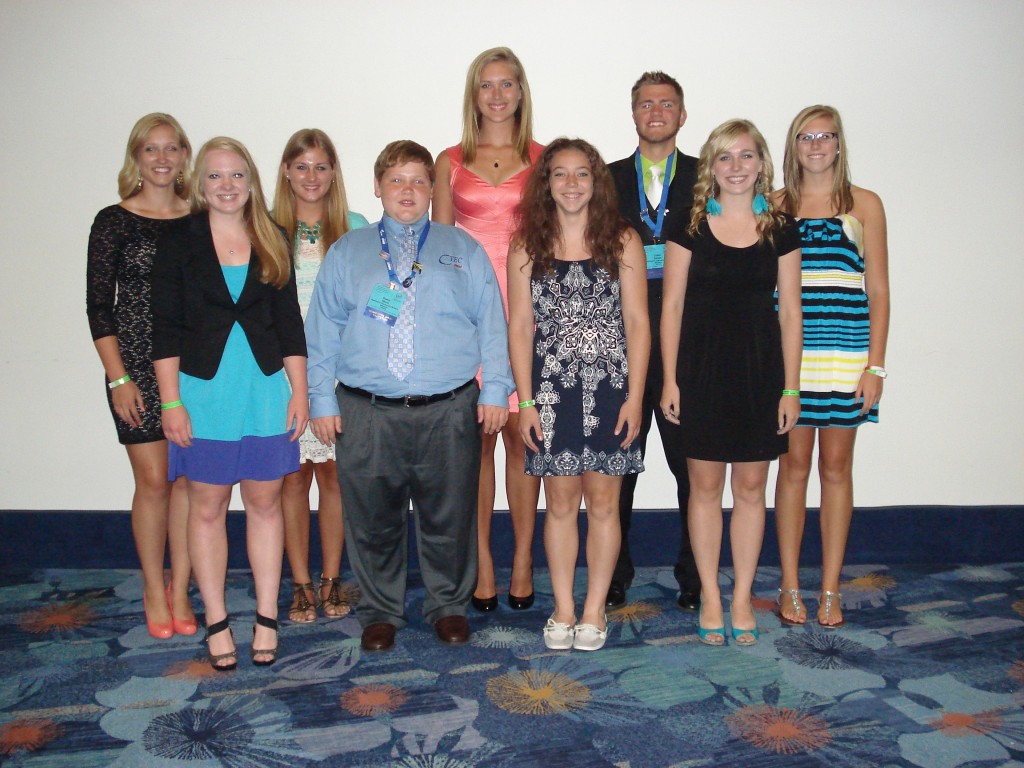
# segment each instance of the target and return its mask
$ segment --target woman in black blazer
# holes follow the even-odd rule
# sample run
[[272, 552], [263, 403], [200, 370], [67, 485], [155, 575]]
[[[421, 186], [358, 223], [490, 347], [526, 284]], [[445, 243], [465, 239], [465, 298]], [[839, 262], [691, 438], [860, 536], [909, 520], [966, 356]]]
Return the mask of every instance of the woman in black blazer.
[[239, 483], [246, 514], [248, 554], [255, 581], [257, 609], [251, 658], [256, 665], [270, 665], [276, 660], [277, 602], [282, 563], [283, 533], [281, 477], [298, 469], [298, 439], [308, 419], [304, 336], [287, 242], [267, 213], [257, 171], [247, 150], [236, 140], [220, 137], [208, 141], [197, 155], [191, 198], [193, 215], [171, 226], [158, 244], [153, 276], [154, 337], [153, 354], [160, 391], [164, 430], [169, 442], [169, 476], [188, 478], [190, 509], [188, 539], [193, 568], [206, 608], [207, 640], [212, 667], [222, 671], [236, 668], [238, 655], [230, 632], [224, 591], [227, 563], [226, 515], [233, 485]]

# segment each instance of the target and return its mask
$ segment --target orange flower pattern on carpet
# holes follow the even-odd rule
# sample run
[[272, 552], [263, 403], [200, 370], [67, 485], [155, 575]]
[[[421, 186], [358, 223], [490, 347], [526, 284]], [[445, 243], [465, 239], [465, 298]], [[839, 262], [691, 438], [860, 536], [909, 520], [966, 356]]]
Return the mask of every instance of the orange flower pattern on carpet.
[[341, 696], [341, 707], [354, 715], [372, 717], [393, 712], [403, 705], [409, 698], [409, 694], [402, 689], [389, 685], [367, 685], [353, 688]]
[[996, 711], [984, 711], [975, 714], [958, 712], [944, 712], [939, 719], [931, 720], [930, 725], [949, 737], [962, 737], [980, 735], [1000, 730], [1003, 723], [1003, 717]]
[[17, 751], [35, 751], [57, 738], [61, 733], [61, 728], [53, 721], [42, 719], [16, 720], [0, 726], [0, 755], [11, 755]]
[[661, 608], [649, 602], [640, 601], [630, 603], [608, 612], [607, 617], [610, 622], [624, 623], [631, 622], [636, 622], [653, 618], [661, 614]]
[[585, 685], [562, 673], [532, 669], [515, 671], [490, 679], [486, 686], [487, 695], [496, 706], [511, 713], [529, 715], [552, 715], [575, 711], [586, 707], [592, 697], [590, 691]]
[[19, 623], [22, 629], [33, 634], [40, 634], [56, 631], [68, 631], [78, 629], [92, 622], [96, 616], [89, 606], [80, 603], [68, 602], [48, 605], [22, 614], [19, 618]]
[[840, 587], [842, 591], [848, 590], [853, 591], [867, 591], [891, 589], [897, 585], [896, 580], [890, 576], [879, 573], [869, 573], [842, 583]]
[[726, 724], [734, 735], [763, 750], [789, 755], [821, 749], [832, 741], [827, 722], [816, 716], [786, 707], [764, 706], [743, 707], [725, 718]]

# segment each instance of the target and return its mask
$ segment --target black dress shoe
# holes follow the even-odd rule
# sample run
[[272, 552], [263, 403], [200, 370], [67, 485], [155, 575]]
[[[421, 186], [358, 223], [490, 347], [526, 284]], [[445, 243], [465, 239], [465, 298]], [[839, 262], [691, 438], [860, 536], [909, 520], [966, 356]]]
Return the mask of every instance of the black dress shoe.
[[458, 615], [454, 615], [441, 618], [434, 623], [435, 632], [438, 639], [441, 643], [452, 645], [464, 645], [469, 641], [470, 635], [470, 628], [467, 620], [464, 616]]
[[525, 610], [530, 608], [534, 604], [535, 598], [535, 593], [531, 592], [528, 596], [522, 597], [515, 596], [510, 592], [508, 595], [508, 603], [510, 607], [516, 610]]
[[472, 606], [479, 612], [492, 612], [496, 610], [498, 605], [498, 601], [497, 594], [488, 598], [479, 598], [475, 596], [472, 596], [471, 601]]
[[362, 650], [370, 652], [386, 651], [392, 648], [394, 644], [396, 629], [394, 625], [384, 622], [378, 622], [366, 626], [363, 630], [361, 641]]
[[616, 581], [612, 581], [609, 587], [606, 599], [606, 607], [611, 608], [616, 608], [626, 604], [626, 588], [623, 583]]
[[699, 589], [694, 591], [688, 590], [681, 591], [677, 599], [677, 606], [682, 610], [690, 612], [697, 612], [699, 607], [700, 593]]

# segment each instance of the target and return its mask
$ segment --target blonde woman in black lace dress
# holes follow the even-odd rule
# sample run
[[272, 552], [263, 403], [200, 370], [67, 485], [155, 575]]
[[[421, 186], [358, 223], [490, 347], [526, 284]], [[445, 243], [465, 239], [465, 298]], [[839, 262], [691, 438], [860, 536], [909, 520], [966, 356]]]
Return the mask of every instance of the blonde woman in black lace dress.
[[[120, 442], [126, 447], [135, 482], [131, 516], [132, 527], [143, 576], [143, 592], [147, 629], [154, 638], [169, 639], [174, 633], [192, 635], [198, 629], [188, 596], [190, 565], [186, 543], [188, 503], [183, 482], [168, 483], [167, 446], [161, 424], [160, 401], [151, 356], [152, 317], [150, 299], [150, 274], [157, 241], [170, 222], [188, 214], [187, 191], [192, 147], [178, 122], [168, 114], [154, 113], [142, 117], [132, 129], [119, 179], [120, 203], [102, 209], [96, 217], [89, 239], [87, 278], [87, 309], [91, 333], [105, 372], [107, 398]], [[164, 556], [169, 541], [171, 557], [171, 580], [164, 586]]]

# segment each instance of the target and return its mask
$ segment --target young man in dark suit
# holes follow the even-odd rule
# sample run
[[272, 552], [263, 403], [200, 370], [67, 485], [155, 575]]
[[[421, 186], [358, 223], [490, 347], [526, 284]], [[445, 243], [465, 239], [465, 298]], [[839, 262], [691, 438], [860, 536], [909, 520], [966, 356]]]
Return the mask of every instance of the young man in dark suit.
[[[676, 80], [662, 72], [645, 72], [632, 88], [632, 114], [639, 141], [638, 149], [629, 156], [609, 165], [617, 189], [620, 213], [640, 235], [647, 255], [648, 298], [652, 333], [651, 361], [645, 387], [640, 445], [645, 448], [653, 417], [657, 422], [669, 468], [676, 480], [681, 529], [680, 546], [674, 573], [681, 591], [677, 601], [680, 608], [695, 611], [698, 607], [700, 584], [690, 544], [687, 522], [689, 487], [686, 460], [680, 450], [677, 434], [680, 427], [665, 420], [659, 407], [663, 377], [658, 329], [661, 315], [665, 233], [672, 227], [685, 226], [689, 217], [698, 160], [677, 151], [676, 136], [686, 119], [682, 87]], [[622, 606], [635, 572], [628, 543], [637, 475], [629, 475], [623, 481], [619, 506], [622, 542], [607, 600], [608, 607]]]

